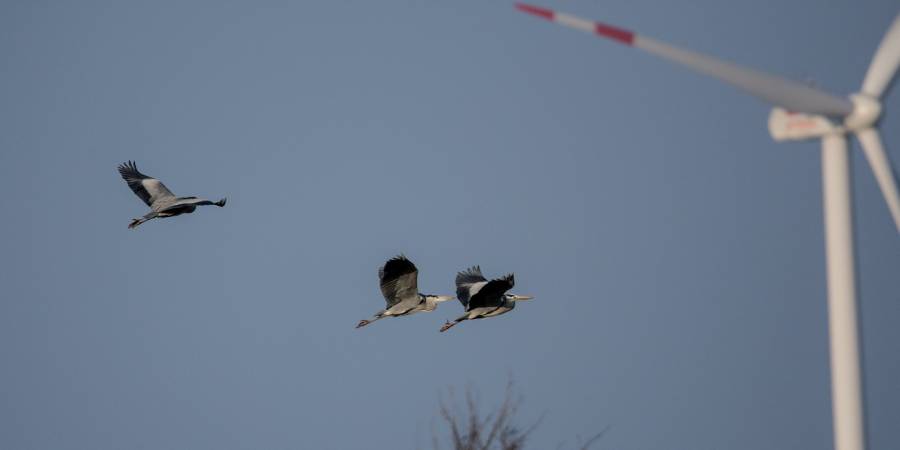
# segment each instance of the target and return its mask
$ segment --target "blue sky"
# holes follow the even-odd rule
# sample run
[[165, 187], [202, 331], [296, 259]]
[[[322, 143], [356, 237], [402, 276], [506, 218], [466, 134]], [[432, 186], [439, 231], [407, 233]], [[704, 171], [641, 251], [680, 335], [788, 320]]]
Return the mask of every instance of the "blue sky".
[[[3, 238], [0, 242], [0, 447], [15, 449], [429, 448], [440, 392], [475, 385], [485, 408], [497, 402], [511, 374], [524, 396], [523, 424], [545, 415], [531, 448], [550, 448], [611, 426], [598, 449], [828, 448], [831, 441], [820, 165], [817, 142], [775, 144], [766, 133], [767, 106], [728, 87], [652, 57], [517, 13], [507, 1], [133, 2], [7, 2], [0, 6], [0, 173]], [[635, 29], [643, 34], [847, 94], [858, 89], [872, 54], [898, 8], [894, 1], [589, 1], [561, 0], [543, 5]], [[900, 439], [900, 361], [895, 347], [900, 339], [900, 240], [863, 157], [854, 152], [854, 189], [870, 448], [887, 448]], [[383, 306], [375, 274], [384, 260], [402, 251], [419, 266], [422, 291], [452, 294], [455, 272], [478, 263], [489, 277], [515, 271], [518, 292], [538, 297], [504, 316], [436, 332], [445, 319], [459, 316], [461, 305], [449, 302], [434, 312], [352, 328]], [[126, 229], [146, 209], [118, 177], [115, 165], [130, 159], [181, 195], [229, 198], [228, 206]], [[885, 99], [881, 134], [896, 168], [900, 159], [900, 94], [895, 87]]]

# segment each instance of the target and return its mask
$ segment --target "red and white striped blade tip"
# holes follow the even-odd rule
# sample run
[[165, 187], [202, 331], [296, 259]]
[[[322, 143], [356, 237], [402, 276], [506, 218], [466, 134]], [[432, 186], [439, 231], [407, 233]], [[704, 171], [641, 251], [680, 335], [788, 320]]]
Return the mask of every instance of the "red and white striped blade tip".
[[523, 3], [516, 3], [515, 7], [520, 10], [529, 14], [573, 28], [592, 33], [602, 37], [608, 38], [627, 45], [633, 45], [635, 37], [633, 32], [623, 29], [598, 22], [591, 21], [571, 15], [557, 12], [552, 10]]
[[554, 12], [551, 10], [527, 4], [523, 3], [516, 3], [515, 7], [521, 11], [549, 20], [553, 20]]

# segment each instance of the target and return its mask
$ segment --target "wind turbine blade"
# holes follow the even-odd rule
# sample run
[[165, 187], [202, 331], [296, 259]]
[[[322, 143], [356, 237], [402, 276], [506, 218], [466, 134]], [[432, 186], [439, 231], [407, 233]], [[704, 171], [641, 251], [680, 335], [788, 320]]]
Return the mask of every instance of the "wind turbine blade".
[[891, 164], [884, 149], [878, 133], [874, 128], [866, 128], [857, 132], [857, 136], [860, 142], [890, 211], [899, 233], [900, 231], [900, 197], [898, 193], [897, 181], [894, 175]]
[[736, 65], [698, 53], [669, 45], [624, 29], [562, 13], [518, 2], [516, 8], [524, 12], [573, 28], [613, 40], [623, 44], [639, 48], [658, 56], [683, 65], [693, 70], [713, 77], [737, 87], [771, 104], [779, 106], [791, 111], [838, 117], [848, 116], [854, 108], [850, 101], [813, 88], [804, 84]]
[[863, 83], [862, 92], [877, 99], [881, 97], [894, 76], [900, 63], [900, 13], [895, 18], [891, 26], [883, 38], [872, 60]]

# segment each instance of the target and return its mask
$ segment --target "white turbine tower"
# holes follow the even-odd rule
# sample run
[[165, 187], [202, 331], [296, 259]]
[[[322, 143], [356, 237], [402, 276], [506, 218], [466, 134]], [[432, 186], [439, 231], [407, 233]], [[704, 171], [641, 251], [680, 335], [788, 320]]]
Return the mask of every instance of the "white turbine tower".
[[638, 48], [735, 86], [775, 106], [769, 116], [769, 131], [776, 141], [821, 138], [825, 235], [826, 245], [833, 418], [835, 447], [839, 450], [864, 450], [864, 436], [857, 317], [849, 162], [846, 135], [853, 132], [859, 140], [899, 231], [900, 227], [900, 199], [892, 169], [875, 126], [881, 114], [880, 100], [894, 76], [900, 62], [900, 15], [896, 16], [875, 54], [865, 77], [861, 91], [846, 98], [837, 97], [806, 85], [736, 65], [639, 35], [627, 30], [538, 7], [520, 3], [515, 6], [522, 11], [570, 27]]

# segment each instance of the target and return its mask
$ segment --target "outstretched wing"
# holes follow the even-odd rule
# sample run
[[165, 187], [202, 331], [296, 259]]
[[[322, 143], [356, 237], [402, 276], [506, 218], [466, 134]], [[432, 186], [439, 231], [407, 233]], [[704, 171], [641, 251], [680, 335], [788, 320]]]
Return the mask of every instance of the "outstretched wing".
[[457, 289], [457, 296], [464, 308], [468, 308], [469, 301], [470, 297], [476, 293], [486, 284], [487, 280], [482, 274], [479, 266], [473, 266], [468, 269], [457, 274], [455, 282]]
[[224, 205], [227, 199], [222, 199], [216, 202], [211, 201], [207, 199], [195, 197], [180, 197], [175, 200], [168, 208], [178, 207], [188, 205], [196, 206], [213, 205]]
[[170, 197], [174, 197], [173, 193], [167, 189], [163, 183], [138, 171], [136, 165], [132, 160], [118, 166], [118, 170], [120, 174], [134, 193], [149, 206], [161, 198]]
[[509, 274], [501, 278], [489, 281], [476, 292], [470, 298], [467, 310], [471, 310], [483, 307], [493, 307], [500, 306], [503, 302], [503, 295], [514, 286], [514, 274]]
[[417, 277], [418, 271], [415, 265], [403, 255], [398, 255], [385, 263], [379, 270], [380, 287], [387, 304], [387, 309], [404, 300], [418, 300]]

